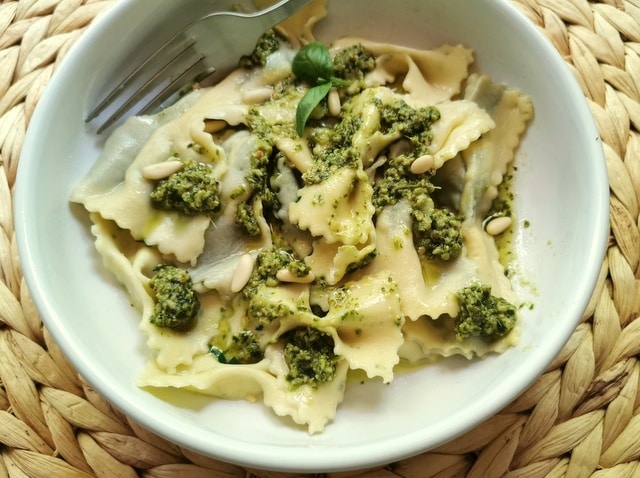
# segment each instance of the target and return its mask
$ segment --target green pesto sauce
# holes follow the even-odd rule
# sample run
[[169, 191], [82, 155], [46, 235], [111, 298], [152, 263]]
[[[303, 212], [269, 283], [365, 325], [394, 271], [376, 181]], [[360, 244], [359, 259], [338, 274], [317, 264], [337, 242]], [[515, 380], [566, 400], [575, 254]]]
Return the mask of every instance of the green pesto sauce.
[[449, 261], [459, 257], [463, 247], [461, 231], [462, 218], [447, 209], [435, 207], [431, 195], [435, 189], [429, 173], [416, 175], [410, 172], [410, 166], [415, 157], [411, 155], [400, 155], [391, 159], [385, 167], [382, 177], [375, 183], [374, 190], [373, 203], [378, 213], [386, 206], [395, 204], [401, 199], [407, 199], [411, 207], [412, 229], [414, 244], [419, 255], [426, 260], [436, 260]]
[[259, 141], [258, 147], [249, 156], [251, 167], [245, 178], [247, 185], [241, 186], [232, 192], [232, 198], [244, 194], [249, 190], [251, 194], [237, 207], [235, 222], [244, 230], [247, 235], [254, 237], [260, 235], [261, 231], [258, 225], [258, 219], [255, 215], [254, 202], [259, 199], [263, 207], [275, 211], [281, 207], [278, 197], [278, 188], [273, 186], [273, 180], [277, 173], [275, 166], [281, 154], [274, 147], [277, 138], [286, 136], [291, 137], [296, 137], [294, 130], [286, 125], [275, 125], [268, 123], [256, 107], [250, 109], [246, 117], [249, 128]]
[[[515, 166], [511, 164], [498, 189], [498, 194], [494, 200], [487, 214], [488, 218], [498, 217], [503, 216], [510, 217], [515, 225], [516, 217], [513, 208], [513, 202], [515, 198], [515, 194], [513, 188], [514, 177], [516, 170]], [[514, 229], [513, 225], [502, 233], [494, 237], [494, 240], [499, 253], [499, 261], [505, 269], [506, 276], [511, 276], [511, 270], [510, 265], [515, 257], [513, 247]], [[529, 221], [525, 220], [523, 226], [527, 229]]]
[[408, 139], [415, 150], [413, 154], [414, 159], [428, 152], [428, 147], [434, 138], [431, 129], [432, 124], [440, 119], [440, 112], [436, 107], [432, 107], [413, 108], [401, 99], [399, 99], [391, 103], [378, 103], [378, 109], [380, 113], [381, 129], [382, 133], [396, 132]]
[[[528, 219], [519, 219], [515, 213], [512, 205], [516, 195], [513, 191], [515, 176], [517, 172], [517, 167], [511, 163], [504, 177], [503, 181], [498, 188], [498, 195], [494, 200], [490, 209], [486, 221], [493, 217], [506, 216], [511, 218], [513, 222], [511, 227], [507, 228], [504, 232], [493, 237], [499, 254], [499, 261], [504, 268], [505, 272], [505, 276], [513, 280], [517, 280], [520, 286], [528, 287], [534, 295], [538, 293], [537, 287], [526, 278], [523, 273], [518, 267], [516, 251], [514, 248], [514, 236], [517, 229], [517, 221], [520, 221], [522, 228], [526, 230], [532, 225]], [[520, 309], [533, 309], [535, 304], [528, 302], [520, 304]]]
[[221, 363], [228, 364], [250, 364], [259, 362], [265, 357], [259, 343], [255, 332], [247, 330], [243, 330], [238, 335], [232, 335], [230, 339], [220, 338], [213, 340], [209, 343], [211, 353], [215, 355], [217, 360]]
[[413, 234], [414, 242], [418, 255], [428, 260], [433, 260], [438, 259], [444, 261], [449, 261], [458, 257], [462, 250], [463, 244], [461, 232], [462, 222], [461, 218], [447, 209], [442, 209], [434, 208], [427, 211], [416, 209], [412, 210], [413, 222]]
[[351, 82], [358, 82], [363, 80], [366, 74], [374, 69], [376, 65], [375, 56], [361, 44], [356, 44], [347, 47], [339, 51], [333, 58], [333, 72], [334, 76]]
[[[326, 97], [321, 101], [311, 114], [309, 120], [315, 127], [308, 139], [310, 148], [315, 151], [313, 164], [309, 171], [305, 171], [302, 178], [305, 184], [317, 184], [325, 180], [342, 167], [356, 167], [359, 163], [360, 158], [352, 143], [353, 136], [362, 125], [362, 118], [358, 115], [351, 112], [354, 97], [361, 91], [362, 87], [361, 83], [365, 74], [375, 68], [375, 57], [361, 45], [354, 45], [339, 51], [333, 59], [333, 76], [351, 82], [349, 87], [340, 89], [343, 103], [340, 118], [336, 119], [328, 117], [328, 110]], [[274, 95], [274, 99], [283, 98], [287, 101], [299, 100], [291, 95], [300, 96], [295, 83], [285, 85], [282, 93]], [[285, 134], [297, 135], [295, 129], [286, 129]], [[283, 131], [274, 131], [282, 135]], [[269, 130], [270, 136], [275, 133]]]
[[152, 206], [158, 209], [178, 212], [189, 216], [200, 215], [212, 215], [218, 212], [221, 208], [219, 185], [211, 170], [206, 164], [192, 160], [185, 160], [183, 168], [179, 171], [157, 182], [150, 196]]
[[274, 248], [269, 250], [262, 250], [258, 253], [254, 270], [247, 286], [243, 289], [245, 296], [250, 296], [254, 294], [251, 288], [263, 283], [270, 287], [275, 287], [280, 283], [276, 277], [278, 270], [286, 269], [296, 276], [301, 277], [306, 276], [310, 271], [310, 267], [305, 263], [294, 255], [292, 251], [281, 248]]
[[312, 327], [299, 327], [282, 335], [286, 343], [284, 350], [284, 358], [289, 369], [286, 378], [291, 388], [296, 389], [303, 385], [307, 385], [315, 388], [324, 383], [332, 381], [335, 377], [337, 364], [342, 358], [334, 354], [334, 342], [331, 336]]
[[[258, 107], [251, 107], [248, 111], [246, 117], [247, 125], [252, 133], [264, 142], [264, 149], [271, 148], [275, 145], [277, 138], [286, 137], [296, 139], [298, 137], [293, 124], [283, 123], [269, 123], [262, 115]], [[293, 87], [282, 91], [277, 98], [273, 96], [269, 103], [277, 107], [280, 103], [284, 109], [289, 104], [300, 96], [299, 92]]]
[[360, 157], [352, 143], [352, 138], [362, 125], [362, 118], [354, 114], [348, 114], [349, 106], [345, 105], [343, 114], [338, 122], [333, 126], [314, 130], [309, 139], [310, 147], [319, 152], [314, 158], [313, 166], [301, 176], [305, 184], [317, 184], [327, 179], [342, 167], [356, 168], [360, 161]]
[[462, 341], [470, 337], [478, 337], [490, 342], [494, 341], [506, 335], [514, 328], [517, 318], [517, 308], [504, 299], [491, 295], [491, 286], [483, 285], [474, 285], [458, 291], [456, 295], [460, 306], [460, 312], [456, 320], [454, 329], [458, 340]]
[[376, 64], [375, 57], [372, 53], [360, 44], [352, 45], [341, 50], [333, 57], [333, 75], [337, 78], [347, 81], [349, 84], [341, 89], [341, 92], [346, 95], [354, 95], [361, 91], [365, 88], [364, 78], [367, 73], [375, 69]]
[[192, 328], [200, 308], [200, 302], [192, 287], [191, 278], [187, 271], [171, 265], [161, 265], [154, 270], [154, 274], [148, 284], [155, 294], [155, 304], [149, 321], [156, 326], [169, 328], [181, 331]]
[[[269, 126], [256, 109], [252, 109], [249, 115], [251, 119], [249, 122], [253, 129], [253, 133], [259, 137], [259, 144], [256, 150], [251, 153], [249, 157], [251, 168], [245, 176], [248, 188], [251, 192], [247, 199], [238, 205], [235, 222], [251, 237], [260, 236], [261, 231], [258, 225], [258, 220], [255, 216], [254, 205], [255, 200], [260, 200], [262, 206], [275, 210], [280, 209], [280, 203], [277, 194], [277, 188], [272, 187], [272, 178], [276, 174], [274, 166], [277, 162], [280, 152], [274, 154], [274, 128]], [[238, 190], [232, 193], [232, 197], [246, 193], [246, 186], [240, 186]]]
[[[256, 293], [249, 298], [247, 311], [250, 318], [262, 324], [268, 324], [282, 318], [289, 317], [296, 313], [296, 309], [281, 301], [273, 301], [272, 298], [265, 294]], [[259, 291], [260, 287], [255, 290]]]
[[354, 272], [367, 266], [374, 260], [377, 255], [377, 250], [373, 250], [361, 258], [356, 262], [349, 264], [346, 269], [347, 274]]
[[255, 266], [249, 281], [242, 291], [244, 296], [248, 301], [248, 315], [253, 319], [264, 324], [270, 323], [282, 317], [293, 315], [299, 308], [294, 309], [289, 305], [279, 301], [274, 301], [263, 288], [276, 288], [280, 283], [276, 276], [277, 272], [284, 269], [288, 270], [295, 276], [302, 277], [308, 274], [310, 270], [309, 266], [301, 260], [295, 257], [290, 250], [274, 248], [270, 250], [263, 250], [258, 253]]
[[266, 66], [268, 57], [279, 49], [281, 44], [282, 39], [274, 29], [268, 29], [258, 40], [251, 54], [241, 57], [238, 65], [243, 68], [250, 69], [256, 67], [262, 67]]
[[238, 204], [235, 218], [236, 224], [242, 227], [246, 234], [253, 237], [259, 236], [261, 232], [253, 206], [248, 200]]
[[351, 317], [352, 319], [351, 311], [357, 311], [360, 307], [358, 300], [351, 295], [347, 286], [335, 286], [328, 292], [328, 304], [330, 309], [339, 310], [343, 310], [345, 311], [342, 316], [343, 319]]

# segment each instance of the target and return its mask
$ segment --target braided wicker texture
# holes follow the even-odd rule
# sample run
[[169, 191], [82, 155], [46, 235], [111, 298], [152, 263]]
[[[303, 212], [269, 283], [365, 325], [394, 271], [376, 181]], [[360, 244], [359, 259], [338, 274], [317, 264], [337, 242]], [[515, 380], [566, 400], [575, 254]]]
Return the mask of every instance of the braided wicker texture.
[[[611, 193], [611, 226], [609, 247], [595, 292], [580, 325], [546, 372], [524, 393], [501, 412], [458, 439], [428, 453], [377, 469], [330, 474], [334, 478], [365, 476], [385, 478], [408, 477], [505, 477], [512, 478], [562, 477], [625, 478], [640, 477], [640, 233], [638, 225], [640, 205], [640, 0], [512, 0], [545, 34], [570, 65], [587, 98], [603, 139]], [[113, 0], [3, 0], [0, 4], [0, 477], [75, 477], [283, 477], [292, 475], [246, 469], [199, 456], [154, 436], [118, 412], [78, 377], [43, 327], [22, 276], [17, 253], [12, 214], [12, 192], [25, 131], [34, 108], [54, 69], [91, 21], [111, 6]]]

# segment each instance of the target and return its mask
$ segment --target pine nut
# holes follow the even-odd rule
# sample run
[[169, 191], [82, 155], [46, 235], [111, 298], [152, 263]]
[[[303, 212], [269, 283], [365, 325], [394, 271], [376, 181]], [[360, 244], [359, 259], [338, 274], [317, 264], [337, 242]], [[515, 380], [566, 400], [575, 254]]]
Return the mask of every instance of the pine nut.
[[287, 269], [282, 269], [276, 272], [276, 278], [282, 282], [286, 282], [304, 284], [312, 283], [315, 278], [314, 274], [310, 272], [304, 276], [297, 276]]
[[268, 87], [261, 87], [250, 90], [243, 93], [243, 102], [246, 104], [258, 104], [270, 99], [273, 93], [272, 89]]
[[249, 254], [244, 254], [239, 259], [231, 281], [230, 289], [232, 293], [236, 293], [243, 289], [249, 280], [253, 271], [254, 261], [253, 257]]
[[152, 164], [142, 168], [141, 173], [144, 178], [151, 180], [158, 180], [163, 179], [179, 171], [183, 168], [183, 163], [179, 160], [168, 160], [163, 162]]
[[327, 100], [328, 104], [328, 110], [330, 115], [334, 117], [339, 117], [341, 110], [341, 103], [340, 98], [338, 92], [336, 88], [332, 88], [329, 92]]
[[205, 120], [204, 131], [211, 134], [218, 132], [226, 128], [228, 124], [224, 120], [214, 119]]
[[490, 220], [485, 227], [485, 231], [490, 235], [495, 236], [500, 234], [507, 230], [511, 226], [512, 222], [511, 217], [507, 216], [500, 216]]
[[411, 173], [416, 174], [420, 174], [424, 173], [428, 171], [434, 167], [434, 158], [431, 154], [426, 154], [419, 157], [413, 161], [410, 167]]

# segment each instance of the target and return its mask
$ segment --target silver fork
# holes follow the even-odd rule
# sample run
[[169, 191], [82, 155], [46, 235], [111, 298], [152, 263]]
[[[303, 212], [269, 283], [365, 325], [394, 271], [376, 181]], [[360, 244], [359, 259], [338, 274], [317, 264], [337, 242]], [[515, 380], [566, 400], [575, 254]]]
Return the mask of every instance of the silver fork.
[[86, 122], [91, 122], [104, 112], [107, 116], [97, 130], [98, 134], [117, 122], [134, 107], [145, 100], [144, 105], [136, 114], [145, 114], [153, 112], [178, 94], [182, 93], [192, 85], [205, 79], [210, 83], [216, 83], [237, 66], [241, 56], [251, 53], [261, 35], [267, 30], [284, 20], [307, 4], [311, 0], [280, 0], [268, 8], [252, 13], [218, 12], [207, 15], [193, 22], [172, 37], [135, 69], [102, 100], [87, 116]]

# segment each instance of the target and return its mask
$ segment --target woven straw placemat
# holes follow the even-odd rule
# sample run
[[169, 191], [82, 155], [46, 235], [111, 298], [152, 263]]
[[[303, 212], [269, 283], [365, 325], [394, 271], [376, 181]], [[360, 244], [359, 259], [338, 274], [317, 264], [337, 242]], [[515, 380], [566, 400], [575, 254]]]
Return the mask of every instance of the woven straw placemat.
[[[638, 227], [640, 190], [640, 0], [512, 0], [553, 43], [573, 70], [588, 100], [603, 139], [611, 191], [611, 239], [595, 293], [583, 319], [558, 357], [532, 386], [504, 410], [465, 435], [431, 452], [374, 470], [328, 474], [332, 477], [523, 477], [564, 477], [625, 478], [640, 477], [640, 318], [640, 233]], [[33, 109], [56, 66], [92, 20], [113, 5], [113, 0], [22, 0], [0, 2], [0, 477], [242, 477], [282, 477], [291, 475], [246, 469], [193, 454], [149, 433], [118, 412], [78, 377], [41, 324], [22, 276], [16, 248], [12, 211], [12, 195], [23, 138]]]

